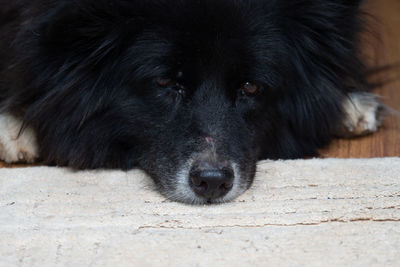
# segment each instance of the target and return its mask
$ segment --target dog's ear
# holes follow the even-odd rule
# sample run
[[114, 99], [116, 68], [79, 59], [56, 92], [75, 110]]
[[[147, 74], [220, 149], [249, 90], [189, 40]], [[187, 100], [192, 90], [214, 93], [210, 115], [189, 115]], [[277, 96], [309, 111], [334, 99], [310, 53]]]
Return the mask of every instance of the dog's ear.
[[364, 1], [362, 0], [349, 0], [348, 2], [352, 4], [353, 5], [358, 5], [358, 6], [362, 4]]
[[345, 6], [347, 6], [357, 8], [361, 6], [365, 1], [363, 0], [334, 0], [333, 2], [339, 3]]
[[354, 7], [359, 7], [363, 4], [364, 0], [341, 0], [340, 2], [345, 5], [348, 5]]
[[46, 20], [43, 22], [39, 31], [41, 36], [42, 45], [49, 45], [49, 50], [58, 53], [64, 53], [68, 52], [72, 54], [81, 53], [88, 53], [96, 51], [97, 56], [102, 56], [118, 40], [126, 42], [135, 37], [137, 31], [140, 27], [142, 21], [136, 18], [132, 19], [129, 18], [123, 13], [127, 11], [119, 4], [127, 1], [118, 1], [98, 0], [94, 1], [88, 0], [81, 0], [79, 1], [66, 1], [55, 10], [48, 15]]
[[367, 1], [361, 0], [317, 0], [313, 2], [315, 3], [316, 2], [319, 4], [335, 4], [340, 6], [343, 7], [358, 8], [362, 6], [362, 4], [366, 2]]
[[[101, 10], [94, 5], [90, 6], [81, 5], [78, 1], [66, 1], [64, 5], [56, 7], [58, 8], [52, 12], [42, 24], [39, 31], [41, 36], [42, 45], [49, 46], [50, 50], [56, 53], [69, 52], [75, 51], [76, 52], [81, 51], [86, 47], [93, 46], [107, 35], [110, 25], [107, 17], [110, 13], [109, 10]], [[81, 1], [87, 3], [90, 1]]]

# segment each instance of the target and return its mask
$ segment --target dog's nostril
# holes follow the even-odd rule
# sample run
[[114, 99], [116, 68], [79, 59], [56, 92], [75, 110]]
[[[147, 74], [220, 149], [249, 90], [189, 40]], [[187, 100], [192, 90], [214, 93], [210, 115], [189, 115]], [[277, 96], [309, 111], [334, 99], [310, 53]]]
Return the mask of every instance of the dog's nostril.
[[190, 176], [191, 186], [195, 193], [199, 195], [209, 199], [213, 199], [221, 197], [227, 194], [233, 187], [234, 175], [232, 168], [214, 169], [202, 169], [195, 165], [190, 172]]
[[231, 184], [227, 183], [229, 184], [225, 183], [220, 186], [220, 190], [224, 190], [228, 189], [228, 190], [232, 188], [233, 186], [233, 184]]

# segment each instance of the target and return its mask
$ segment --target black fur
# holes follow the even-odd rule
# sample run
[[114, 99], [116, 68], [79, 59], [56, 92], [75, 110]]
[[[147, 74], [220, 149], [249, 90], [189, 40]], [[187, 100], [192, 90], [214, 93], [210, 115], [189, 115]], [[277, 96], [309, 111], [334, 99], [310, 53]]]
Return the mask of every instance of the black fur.
[[[358, 60], [357, 37], [361, 25], [359, 1], [327, 0], [181, 0], [0, 0], [0, 109], [23, 117], [25, 124], [36, 131], [42, 159], [46, 163], [82, 169], [91, 168], [141, 168], [148, 172], [166, 195], [176, 200], [199, 203], [206, 201], [176, 194], [177, 174], [190, 157], [207, 149], [206, 137], [212, 137], [218, 157], [236, 162], [240, 171], [240, 184], [249, 187], [254, 177], [256, 161], [260, 159], [289, 159], [317, 155], [317, 149], [330, 141], [342, 115], [341, 102], [350, 91], [366, 89], [363, 64]], [[258, 84], [261, 88], [256, 94], [249, 96], [240, 92], [241, 85], [248, 81]], [[177, 90], [176, 86], [165, 88], [156, 84], [158, 78], [173, 78], [178, 80], [184, 91]], [[182, 77], [176, 78], [181, 71]]]

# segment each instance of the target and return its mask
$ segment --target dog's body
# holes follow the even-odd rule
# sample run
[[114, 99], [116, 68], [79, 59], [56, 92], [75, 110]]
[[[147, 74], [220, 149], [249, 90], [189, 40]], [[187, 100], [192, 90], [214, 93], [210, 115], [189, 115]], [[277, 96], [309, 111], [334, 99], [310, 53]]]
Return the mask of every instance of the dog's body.
[[274, 1], [248, 0], [239, 1], [221, 0], [181, 1], [73, 0], [2, 0], [0, 7], [0, 111], [0, 158], [9, 162], [32, 161], [39, 156], [43, 162], [76, 168], [141, 168], [148, 172], [165, 195], [174, 200], [193, 203], [222, 202], [235, 198], [252, 184], [258, 159], [288, 159], [317, 155], [317, 148], [327, 144], [335, 135], [351, 136], [374, 132], [380, 124], [383, 105], [374, 96], [364, 92], [369, 88], [364, 76], [364, 67], [358, 58], [357, 35], [360, 30], [359, 1], [323, 0], [278, 0]]

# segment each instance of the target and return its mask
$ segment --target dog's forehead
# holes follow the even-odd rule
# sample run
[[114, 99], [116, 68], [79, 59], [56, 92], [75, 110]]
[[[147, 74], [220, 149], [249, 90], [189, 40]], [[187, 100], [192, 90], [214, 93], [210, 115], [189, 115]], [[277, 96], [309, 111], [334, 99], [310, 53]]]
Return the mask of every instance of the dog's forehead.
[[187, 7], [180, 7], [180, 11], [172, 18], [164, 13], [157, 19], [151, 19], [157, 22], [147, 24], [143, 32], [134, 42], [129, 58], [134, 58], [135, 64], [140, 66], [139, 70], [144, 73], [152, 73], [156, 76], [167, 76], [174, 75], [179, 71], [183, 71], [184, 78], [191, 74], [191, 81], [205, 77], [221, 78], [221, 76], [244, 80], [256, 75], [250, 74], [262, 69], [266, 74], [268, 70], [266, 63], [275, 49], [271, 44], [270, 40], [276, 39], [273, 22], [269, 24], [265, 17], [262, 24], [258, 22], [264, 17], [255, 6], [244, 4], [240, 1], [234, 4], [230, 1], [198, 1], [200, 6], [193, 10], [186, 10], [186, 8], [193, 8], [193, 3]]

